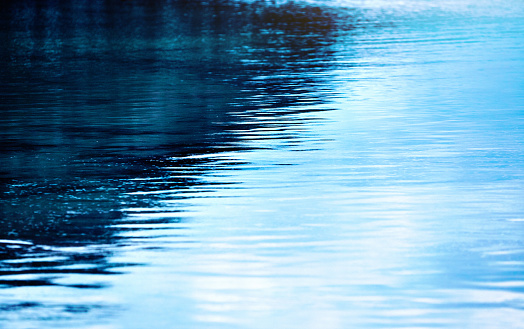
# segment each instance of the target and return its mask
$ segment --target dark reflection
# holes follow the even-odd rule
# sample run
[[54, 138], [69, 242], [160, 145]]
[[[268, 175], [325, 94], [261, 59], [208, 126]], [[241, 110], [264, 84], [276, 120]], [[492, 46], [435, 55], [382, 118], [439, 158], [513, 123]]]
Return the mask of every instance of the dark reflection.
[[[55, 285], [76, 288], [103, 288], [104, 285], [97, 283], [84, 283], [62, 284], [54, 282], [56, 274], [65, 275], [71, 274], [98, 275], [116, 274], [121, 273], [114, 267], [130, 266], [133, 264], [108, 264], [105, 259], [109, 254], [99, 251], [91, 252], [87, 249], [83, 249], [81, 254], [75, 251], [65, 252], [62, 250], [45, 247], [36, 246], [34, 247], [16, 251], [11, 250], [1, 253], [2, 266], [0, 269], [0, 286], [16, 287], [19, 286], [50, 286]], [[84, 267], [77, 267], [78, 263]], [[69, 268], [72, 265], [76, 266]]]
[[112, 235], [103, 229], [122, 215], [119, 210], [125, 192], [133, 187], [124, 185], [123, 180], [153, 173], [165, 158], [174, 155], [209, 153], [218, 147], [234, 147], [235, 135], [228, 132], [238, 127], [238, 112], [249, 110], [274, 116], [291, 111], [293, 107], [322, 101], [315, 89], [321, 79], [311, 74], [314, 70], [323, 70], [330, 55], [329, 46], [333, 41], [334, 17], [324, 8], [289, 4], [274, 6], [264, 2], [247, 3], [224, 1], [200, 2], [93, 1], [81, 4], [25, 1], [9, 4], [2, 14], [3, 40], [1, 86], [3, 95], [1, 129], [1, 178], [4, 182], [2, 204], [2, 236], [31, 239], [46, 235], [45, 242], [56, 243], [63, 236], [74, 236], [70, 242], [110, 239]]
[[[7, 3], [1, 13], [0, 86], [1, 95], [0, 142], [0, 239], [17, 239], [33, 242], [33, 246], [0, 248], [0, 286], [27, 286], [58, 285], [56, 275], [119, 273], [114, 267], [125, 267], [131, 264], [110, 264], [107, 259], [111, 251], [91, 246], [126, 244], [115, 234], [124, 229], [113, 227], [126, 217], [125, 209], [147, 207], [162, 199], [162, 195], [153, 196], [137, 193], [157, 189], [182, 190], [199, 184], [199, 178], [180, 175], [175, 178], [164, 167], [191, 167], [194, 163], [183, 156], [239, 149], [236, 131], [255, 128], [257, 124], [244, 127], [242, 118], [279, 117], [302, 111], [305, 105], [322, 104], [321, 89], [324, 71], [328, 68], [337, 26], [337, 17], [332, 9], [292, 3], [276, 5], [265, 2], [217, 1], [92, 1], [80, 2], [58, 1], [15, 1]], [[1, 306], [4, 311], [40, 306], [19, 304]], [[104, 286], [78, 282], [65, 285], [80, 288], [100, 288]], [[180, 220], [171, 216], [152, 220], [159, 222]], [[147, 183], [150, 177], [158, 177], [154, 184]]]

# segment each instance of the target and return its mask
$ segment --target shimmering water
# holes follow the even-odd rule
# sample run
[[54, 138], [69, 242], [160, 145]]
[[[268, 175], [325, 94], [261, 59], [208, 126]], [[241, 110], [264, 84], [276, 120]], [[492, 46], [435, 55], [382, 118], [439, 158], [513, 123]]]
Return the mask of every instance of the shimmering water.
[[182, 1], [4, 1], [0, 15], [0, 111], [0, 327], [17, 329], [74, 328], [82, 329], [153, 328], [524, 328], [524, 2], [518, 0], [294, 1]]

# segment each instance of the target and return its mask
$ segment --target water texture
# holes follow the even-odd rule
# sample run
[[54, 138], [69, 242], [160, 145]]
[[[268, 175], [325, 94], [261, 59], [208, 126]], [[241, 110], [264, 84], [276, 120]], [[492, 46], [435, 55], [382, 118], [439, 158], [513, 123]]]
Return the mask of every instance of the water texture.
[[524, 2], [519, 0], [293, 1], [160, 0], [30, 1], [2, 1], [0, 20], [0, 329], [270, 328], [286, 329], [407, 328], [524, 328], [524, 19]]

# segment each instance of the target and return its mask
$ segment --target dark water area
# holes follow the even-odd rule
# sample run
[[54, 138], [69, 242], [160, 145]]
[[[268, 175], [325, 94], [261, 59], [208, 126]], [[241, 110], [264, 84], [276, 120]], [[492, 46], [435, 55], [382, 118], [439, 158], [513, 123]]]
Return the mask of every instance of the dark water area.
[[[11, 186], [6, 192], [14, 198], [4, 210], [9, 213], [29, 210], [28, 218], [39, 209], [44, 220], [35, 219], [40, 230], [49, 227], [49, 215], [59, 222], [68, 217], [66, 212], [86, 214], [86, 210], [97, 213], [94, 217], [103, 217], [102, 228], [117, 217], [123, 192], [142, 188], [128, 182], [129, 178], [167, 174], [160, 167], [172, 165], [170, 158], [238, 149], [234, 130], [244, 130], [243, 122], [238, 122], [239, 113], [264, 111], [268, 117], [292, 113], [295, 107], [322, 102], [315, 87], [322, 80], [300, 73], [307, 70], [310, 75], [323, 70], [329, 51], [322, 49], [329, 44], [333, 21], [317, 8], [288, 4], [281, 10], [264, 4], [179, 2], [89, 2], [85, 4], [25, 2], [13, 4], [4, 12], [3, 27], [6, 45], [1, 55], [5, 64], [2, 74], [3, 115], [2, 126], [2, 178]], [[23, 223], [23, 227], [8, 228], [5, 233], [32, 239], [36, 226]], [[50, 203], [68, 205], [50, 214], [48, 204], [51, 198], [65, 198]], [[183, 179], [179, 182], [168, 181], [164, 184], [183, 186], [192, 184]], [[9, 219], [12, 214], [6, 214], [6, 226], [20, 224]], [[60, 222], [49, 234], [55, 234], [64, 227]], [[305, 36], [302, 30], [311, 25], [315, 29]], [[121, 186], [124, 180], [131, 186]], [[278, 71], [280, 76], [269, 76]]]
[[102, 0], [98, 1], [3, 1], [0, 17], [0, 328], [286, 328], [519, 328], [524, 327], [524, 8], [520, 1], [344, 1], [188, 1]]

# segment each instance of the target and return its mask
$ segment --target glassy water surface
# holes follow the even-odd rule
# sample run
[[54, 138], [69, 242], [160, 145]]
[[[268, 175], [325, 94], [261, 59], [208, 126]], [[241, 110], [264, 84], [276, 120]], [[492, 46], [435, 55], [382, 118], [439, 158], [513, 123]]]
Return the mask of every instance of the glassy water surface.
[[524, 324], [524, 42], [524, 4], [520, 1], [320, 1], [127, 1], [15, 1], [4, 4], [1, 12], [0, 85], [1, 97], [0, 140], [0, 327], [11, 328], [481, 328], [522, 328]]

